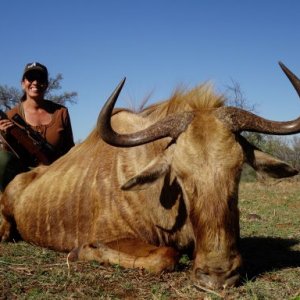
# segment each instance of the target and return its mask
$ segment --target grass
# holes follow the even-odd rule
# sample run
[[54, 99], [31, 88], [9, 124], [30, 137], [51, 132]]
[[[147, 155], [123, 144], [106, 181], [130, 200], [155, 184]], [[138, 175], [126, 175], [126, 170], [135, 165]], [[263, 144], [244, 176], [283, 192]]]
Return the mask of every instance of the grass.
[[104, 266], [94, 262], [79, 262], [68, 264], [65, 253], [59, 253], [31, 245], [24, 242], [0, 244], [0, 299], [162, 299], [277, 299], [300, 300], [300, 182], [286, 181], [270, 181], [266, 183], [242, 183], [240, 190], [241, 233], [242, 237], [241, 244], [245, 265], [245, 270], [240, 287], [219, 291], [204, 290], [189, 280], [191, 263], [185, 255], [181, 259], [177, 271], [158, 275], [154, 275], [142, 270], [132, 270], [124, 269], [119, 266]]

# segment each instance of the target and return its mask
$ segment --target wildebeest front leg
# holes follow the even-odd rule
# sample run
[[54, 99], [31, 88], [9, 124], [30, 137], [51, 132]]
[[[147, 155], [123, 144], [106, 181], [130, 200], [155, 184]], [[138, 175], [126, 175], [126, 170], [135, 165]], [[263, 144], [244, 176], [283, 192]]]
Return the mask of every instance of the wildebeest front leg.
[[1, 218], [0, 233], [0, 242], [7, 242], [20, 239], [20, 237], [16, 229], [16, 226], [14, 220], [10, 219], [12, 220], [6, 218], [2, 215], [0, 218]]
[[8, 241], [10, 236], [11, 229], [11, 225], [8, 221], [3, 218], [3, 215], [2, 217], [0, 229], [0, 241], [3, 242]]
[[72, 261], [79, 260], [94, 260], [102, 263], [117, 264], [125, 268], [136, 268], [145, 269], [151, 272], [159, 273], [165, 270], [173, 270], [175, 265], [178, 260], [178, 255], [177, 251], [170, 247], [158, 247], [144, 243], [138, 240], [128, 240], [126, 239], [107, 244], [97, 242], [95, 243], [85, 244], [71, 251], [68, 258]]

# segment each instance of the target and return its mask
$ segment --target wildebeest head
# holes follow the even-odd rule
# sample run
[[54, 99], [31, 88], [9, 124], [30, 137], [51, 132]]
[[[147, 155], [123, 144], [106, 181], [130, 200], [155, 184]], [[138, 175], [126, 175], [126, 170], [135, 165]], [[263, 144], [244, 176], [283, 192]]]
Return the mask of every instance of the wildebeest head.
[[[122, 187], [123, 190], [132, 190], [154, 184], [159, 179], [167, 174], [178, 182], [182, 192], [188, 215], [193, 227], [195, 242], [193, 274], [194, 278], [209, 287], [216, 288], [233, 285], [239, 280], [239, 272], [242, 262], [239, 250], [239, 224], [238, 199], [238, 188], [242, 167], [245, 162], [251, 165], [255, 170], [264, 172], [275, 178], [293, 176], [299, 172], [281, 161], [261, 151], [246, 140], [240, 133], [246, 131], [280, 135], [286, 135], [300, 132], [300, 118], [286, 122], [278, 122], [270, 121], [239, 108], [220, 105], [214, 108], [200, 109], [191, 109], [170, 114], [144, 130], [129, 134], [120, 134], [114, 131], [111, 125], [111, 115], [118, 96], [124, 84], [125, 78], [115, 90], [104, 106], [99, 116], [97, 125], [100, 135], [105, 142], [117, 147], [132, 147], [155, 141], [170, 136], [171, 141], [163, 152], [152, 161], [148, 165], [143, 171], [127, 181]], [[300, 96], [300, 80], [280, 62], [281, 67], [288, 77]]]

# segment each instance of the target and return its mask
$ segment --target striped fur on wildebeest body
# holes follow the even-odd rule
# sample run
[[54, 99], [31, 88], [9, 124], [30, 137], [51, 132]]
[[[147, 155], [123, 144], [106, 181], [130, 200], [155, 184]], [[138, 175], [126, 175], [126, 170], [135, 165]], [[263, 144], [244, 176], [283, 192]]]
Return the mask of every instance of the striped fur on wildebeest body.
[[[256, 170], [278, 178], [296, 175], [297, 171], [285, 163], [261, 151], [249, 143], [240, 133], [246, 131], [283, 135], [300, 133], [300, 119], [284, 122], [270, 121], [238, 108], [224, 106], [223, 97], [216, 95], [207, 84], [188, 91], [178, 91], [167, 101], [153, 105], [137, 113], [120, 109], [112, 111], [124, 83], [124, 79], [107, 101], [99, 115], [97, 125], [86, 140], [72, 149], [64, 156], [49, 166], [40, 166], [29, 172], [18, 175], [7, 187], [1, 200], [2, 222], [0, 233], [2, 241], [13, 239], [17, 232], [25, 241], [60, 251], [70, 251], [70, 260], [82, 259], [121, 264], [121, 266], [143, 268], [155, 272], [173, 269], [181, 252], [189, 251], [193, 259], [193, 279], [211, 288], [231, 286], [237, 283], [242, 262], [239, 250], [238, 186], [243, 164], [248, 163]], [[299, 79], [281, 63], [282, 68], [296, 89], [300, 93]]]

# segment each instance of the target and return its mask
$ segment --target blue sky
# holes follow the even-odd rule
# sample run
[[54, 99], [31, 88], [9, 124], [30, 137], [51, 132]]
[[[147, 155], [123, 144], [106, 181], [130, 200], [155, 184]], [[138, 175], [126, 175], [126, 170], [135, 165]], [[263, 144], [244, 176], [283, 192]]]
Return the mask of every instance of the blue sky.
[[0, 6], [0, 31], [1, 35], [0, 60], [0, 84], [19, 87], [22, 70], [27, 62], [38, 61], [46, 65], [51, 75], [63, 74], [62, 91], [76, 91], [78, 95], [77, 104], [69, 106], [75, 140], [83, 140], [93, 128], [102, 105], [119, 81], [126, 75], [127, 80], [117, 106], [136, 106], [151, 93], [151, 103], [168, 98], [176, 86], [182, 84], [191, 87], [208, 80], [213, 82], [217, 91], [222, 92], [234, 81], [239, 83], [244, 94], [250, 104], [255, 104], [257, 113], [265, 117], [280, 121], [295, 118], [300, 115], [300, 100], [278, 66], [278, 60], [282, 61], [293, 71], [300, 76], [300, 0], [254, 0], [250, 1], [230, 0], [154, 0], [150, 1], [136, 0], [81, 0], [24, 1], [10, 0], [2, 0]]

